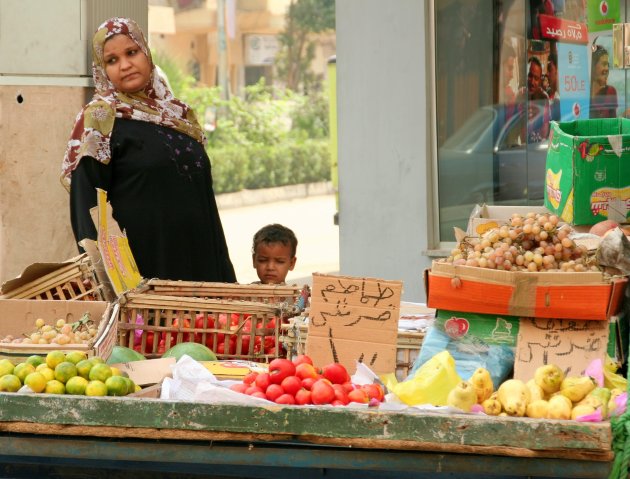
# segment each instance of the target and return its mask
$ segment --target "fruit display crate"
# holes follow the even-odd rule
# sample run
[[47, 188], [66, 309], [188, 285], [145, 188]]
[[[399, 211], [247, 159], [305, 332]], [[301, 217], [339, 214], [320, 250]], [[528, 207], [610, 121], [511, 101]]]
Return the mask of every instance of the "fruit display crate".
[[140, 292], [168, 296], [192, 297], [237, 300], [275, 304], [279, 304], [289, 315], [292, 310], [295, 314], [304, 309], [310, 295], [309, 286], [260, 284], [244, 284], [209, 282], [178, 281], [155, 279], [149, 279], [136, 290]]
[[[398, 381], [403, 381], [409, 374], [419, 353], [425, 333], [421, 331], [407, 331], [399, 330], [397, 338], [396, 361], [396, 368], [395, 373]], [[280, 329], [281, 333], [280, 340], [286, 351], [287, 358], [291, 358], [299, 354], [305, 354], [306, 342], [308, 335], [308, 325], [306, 321], [307, 317], [299, 316], [291, 319], [288, 324], [281, 324]]]
[[20, 276], [4, 283], [0, 291], [0, 299], [68, 300], [99, 301], [107, 301], [112, 299], [108, 292], [106, 283], [100, 281], [91, 258], [86, 254], [82, 254], [62, 263], [36, 263], [27, 267]]
[[275, 304], [256, 302], [159, 295], [152, 293], [141, 293], [133, 291], [120, 296], [117, 303], [120, 307], [118, 313], [118, 344], [135, 350], [149, 358], [159, 357], [172, 346], [186, 342], [196, 342], [205, 345], [215, 353], [218, 359], [240, 359], [264, 362], [284, 355], [279, 340], [281, 309]]
[[[116, 322], [118, 306], [109, 302], [99, 301], [4, 299], [0, 299], [0, 358], [7, 358], [13, 361], [20, 361], [31, 355], [45, 355], [54, 350], [69, 351], [84, 351], [88, 357], [99, 356], [107, 360], [116, 342], [117, 333]], [[6, 339], [9, 335], [15, 338], [23, 338], [36, 330], [35, 321], [41, 317], [47, 325], [54, 325], [57, 320], [62, 319], [68, 324], [81, 322], [81, 327], [97, 327], [96, 335], [86, 343], [48, 344], [38, 344], [19, 342], [12, 342]]]

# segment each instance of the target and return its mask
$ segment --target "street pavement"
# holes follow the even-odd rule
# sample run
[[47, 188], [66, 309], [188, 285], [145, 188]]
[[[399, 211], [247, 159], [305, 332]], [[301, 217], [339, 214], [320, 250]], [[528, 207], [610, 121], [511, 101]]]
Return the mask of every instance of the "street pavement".
[[219, 210], [232, 262], [234, 266], [238, 283], [244, 284], [250, 283], [258, 280], [252, 261], [252, 242], [255, 232], [263, 226], [272, 223], [279, 223], [292, 229], [297, 236], [298, 242], [296, 267], [287, 275], [287, 283], [301, 285], [305, 284], [312, 285], [312, 273], [339, 274], [339, 235], [338, 226], [334, 224], [334, 215], [336, 210], [334, 194], [328, 193], [262, 203], [250, 206], [222, 207], [219, 200]]

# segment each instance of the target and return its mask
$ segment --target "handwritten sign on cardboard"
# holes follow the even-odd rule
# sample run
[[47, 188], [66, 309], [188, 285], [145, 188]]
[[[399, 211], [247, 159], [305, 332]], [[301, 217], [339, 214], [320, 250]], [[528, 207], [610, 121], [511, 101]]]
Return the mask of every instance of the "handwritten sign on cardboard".
[[325, 365], [336, 361], [345, 366], [351, 375], [355, 372], [357, 361], [363, 362], [377, 374], [394, 372], [396, 367], [396, 355], [402, 282], [367, 278], [313, 274], [313, 280], [308, 334], [306, 344], [306, 354], [310, 356], [317, 365]]
[[526, 381], [534, 377], [535, 369], [546, 364], [556, 364], [568, 375], [580, 375], [589, 364], [595, 359], [605, 360], [609, 333], [608, 321], [535, 318], [521, 318], [516, 348], [514, 371], [514, 378]]

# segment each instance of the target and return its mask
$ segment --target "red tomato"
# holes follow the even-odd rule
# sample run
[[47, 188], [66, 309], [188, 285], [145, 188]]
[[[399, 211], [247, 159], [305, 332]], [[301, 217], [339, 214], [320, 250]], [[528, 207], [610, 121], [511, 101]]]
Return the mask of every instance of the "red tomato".
[[259, 387], [255, 385], [251, 385], [245, 390], [245, 394], [252, 395], [257, 392], [263, 394], [264, 396], [264, 391]]
[[[176, 329], [190, 329], [191, 325], [190, 320], [186, 318], [182, 322], [178, 317], [172, 322], [172, 327]], [[177, 344], [177, 339], [179, 331], [175, 332], [170, 332], [170, 346]], [[191, 337], [191, 332], [183, 332], [181, 342], [189, 342]]]
[[281, 385], [277, 384], [270, 384], [267, 388], [265, 392], [265, 393], [267, 397], [270, 401], [276, 401], [276, 399], [285, 393]]
[[267, 399], [267, 398], [264, 392], [258, 391], [251, 393], [252, 398], [253, 397], [255, 397], [263, 399]]
[[322, 375], [334, 384], [342, 384], [350, 380], [350, 377], [345, 367], [338, 363], [332, 363], [327, 365], [322, 368]]
[[296, 402], [294, 396], [285, 393], [275, 399], [275, 402], [278, 404], [292, 405], [296, 404]]
[[368, 384], [360, 386], [367, 394], [369, 399], [375, 399], [381, 402], [384, 400], [384, 392], [383, 387], [376, 383]]
[[302, 380], [302, 387], [310, 391], [312, 387], [312, 385], [319, 379], [317, 378], [306, 378]]
[[245, 392], [250, 386], [246, 384], [242, 383], [238, 383], [230, 386], [230, 389], [237, 392], [241, 393], [245, 393]]
[[272, 383], [279, 384], [283, 381], [286, 377], [295, 375], [295, 366], [290, 360], [283, 358], [276, 358], [269, 363], [269, 372]]
[[335, 399], [342, 402], [345, 405], [349, 403], [350, 401], [348, 396], [348, 392], [344, 389], [342, 385], [337, 384], [333, 384], [333, 388], [335, 393]]
[[295, 395], [295, 400], [296, 404], [303, 405], [308, 404], [312, 404], [311, 395], [311, 391], [306, 389], [302, 388]]
[[[203, 314], [197, 314], [195, 321], [195, 329], [210, 329], [214, 328], [214, 319], [209, 315], [206, 319]], [[195, 332], [194, 335], [194, 342], [198, 343], [203, 344], [203, 332]], [[212, 335], [206, 335], [206, 343], [208, 342], [208, 338]]]
[[302, 388], [302, 383], [300, 378], [296, 376], [289, 376], [284, 378], [280, 384], [283, 390], [287, 393], [293, 396]]
[[300, 364], [305, 363], [310, 365], [313, 366], [313, 362], [311, 358], [307, 355], [303, 354], [300, 354], [293, 358], [292, 362], [297, 366]]
[[348, 393], [348, 397], [350, 401], [351, 402], [364, 403], [368, 403], [369, 399], [368, 395], [366, 391], [362, 389], [354, 389]]
[[295, 375], [301, 379], [309, 378], [317, 378], [317, 373], [315, 369], [312, 364], [306, 363], [300, 363], [296, 365], [296, 371]]
[[266, 390], [271, 383], [269, 373], [264, 372], [266, 373], [259, 373], [254, 382], [261, 390], [266, 391]]
[[254, 371], [253, 371], [249, 373], [243, 378], [243, 383], [246, 384], [251, 385], [255, 380], [259, 373]]
[[324, 379], [320, 379], [313, 384], [311, 388], [311, 396], [313, 404], [319, 405], [328, 404], [332, 402], [336, 398], [334, 389], [330, 382]]

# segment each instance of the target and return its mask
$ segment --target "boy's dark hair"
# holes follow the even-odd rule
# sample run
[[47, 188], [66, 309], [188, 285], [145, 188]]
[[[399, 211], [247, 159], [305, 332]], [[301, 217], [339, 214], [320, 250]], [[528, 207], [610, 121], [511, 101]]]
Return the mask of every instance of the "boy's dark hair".
[[285, 226], [278, 224], [270, 224], [263, 227], [257, 232], [255, 234], [253, 240], [252, 253], [255, 254], [257, 246], [262, 243], [268, 244], [269, 243], [280, 242], [286, 246], [290, 246], [291, 252], [291, 257], [295, 257], [296, 255], [298, 241], [293, 231]]

